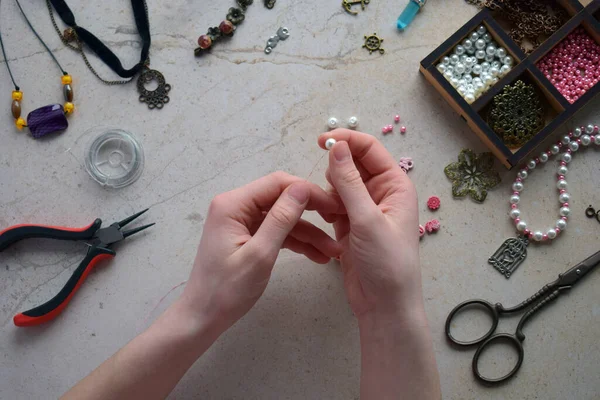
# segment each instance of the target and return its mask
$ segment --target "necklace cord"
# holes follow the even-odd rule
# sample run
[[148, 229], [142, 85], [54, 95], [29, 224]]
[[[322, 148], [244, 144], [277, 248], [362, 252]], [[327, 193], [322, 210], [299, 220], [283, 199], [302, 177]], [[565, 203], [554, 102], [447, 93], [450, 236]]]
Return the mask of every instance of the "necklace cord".
[[[1, 31], [0, 32], [0, 46], [2, 50], [3, 57], [4, 57], [7, 68], [8, 71], [11, 79], [16, 91], [20, 90], [19, 86], [17, 85], [14, 78], [10, 67], [8, 58], [6, 54], [4, 45], [2, 40]], [[0, 9], [1, 7], [1, 0], [0, 1]]]
[[136, 25], [143, 44], [140, 57], [140, 61], [130, 69], [125, 69], [120, 60], [107, 46], [92, 33], [76, 24], [74, 15], [64, 0], [49, 0], [59, 16], [64, 23], [75, 30], [78, 38], [83, 42], [108, 66], [117, 74], [123, 78], [130, 78], [139, 73], [141, 69], [145, 67], [148, 58], [151, 41], [147, 8], [145, 0], [131, 0]]
[[15, 1], [19, 8], [24, 18], [28, 25], [31, 30], [47, 51], [52, 58], [63, 74], [64, 75], [68, 75], [68, 74], [62, 67], [56, 58], [53, 53], [40, 36], [34, 28], [24, 11], [19, 1], [20, 0], [15, 0]]

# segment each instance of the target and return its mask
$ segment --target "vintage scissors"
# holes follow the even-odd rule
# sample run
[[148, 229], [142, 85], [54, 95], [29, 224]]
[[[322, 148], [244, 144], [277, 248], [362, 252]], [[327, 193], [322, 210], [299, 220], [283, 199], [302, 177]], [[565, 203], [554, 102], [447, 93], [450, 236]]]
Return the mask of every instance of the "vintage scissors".
[[[472, 368], [476, 378], [485, 383], [497, 383], [505, 381], [514, 376], [521, 367], [524, 357], [523, 343], [525, 336], [522, 331], [525, 323], [531, 316], [575, 284], [594, 268], [600, 264], [600, 251], [563, 273], [553, 282], [546, 285], [534, 295], [513, 308], [505, 308], [500, 302], [494, 305], [487, 301], [478, 299], [466, 301], [460, 304], [451, 311], [446, 321], [445, 332], [449, 340], [459, 346], [471, 346], [479, 344], [473, 359]], [[478, 339], [467, 341], [458, 340], [451, 333], [452, 320], [459, 311], [471, 306], [481, 306], [492, 318], [492, 325], [488, 332]], [[480, 373], [478, 363], [482, 352], [491, 345], [500, 341], [508, 343], [517, 350], [518, 358], [516, 365], [508, 374], [499, 378], [493, 378], [485, 377]], [[515, 334], [501, 333], [494, 334], [501, 315], [515, 313], [526, 310], [517, 327]]]
[[153, 223], [122, 232], [121, 229], [147, 211], [146, 209], [108, 227], [101, 229], [102, 221], [98, 219], [88, 226], [81, 228], [74, 228], [23, 224], [10, 227], [0, 232], [0, 253], [15, 242], [30, 238], [45, 238], [74, 241], [85, 240], [89, 247], [86, 255], [60, 292], [44, 304], [14, 316], [13, 321], [15, 325], [20, 327], [38, 325], [52, 320], [62, 312], [88, 275], [98, 262], [114, 257], [116, 253], [110, 246], [134, 234], [155, 225]]

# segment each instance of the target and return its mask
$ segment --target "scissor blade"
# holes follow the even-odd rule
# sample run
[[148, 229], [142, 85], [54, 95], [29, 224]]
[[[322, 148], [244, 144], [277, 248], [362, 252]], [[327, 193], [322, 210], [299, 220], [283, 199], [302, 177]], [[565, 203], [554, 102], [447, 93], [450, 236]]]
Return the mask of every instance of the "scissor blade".
[[578, 282], [582, 278], [589, 272], [599, 265], [600, 265], [600, 251], [599, 251], [588, 258], [575, 266], [564, 273], [559, 277], [559, 286], [563, 287], [567, 286], [571, 286]]

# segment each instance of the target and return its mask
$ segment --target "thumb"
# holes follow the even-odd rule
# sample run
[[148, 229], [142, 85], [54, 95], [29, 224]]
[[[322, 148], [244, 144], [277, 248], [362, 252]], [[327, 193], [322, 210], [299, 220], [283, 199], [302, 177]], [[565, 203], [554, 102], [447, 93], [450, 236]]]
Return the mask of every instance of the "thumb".
[[339, 141], [333, 147], [329, 154], [330, 172], [332, 183], [344, 204], [351, 222], [357, 223], [363, 220], [367, 220], [371, 218], [377, 210], [377, 207], [373, 201], [368, 191], [354, 162], [348, 143], [344, 141]]
[[301, 183], [294, 183], [285, 190], [278, 199], [267, 214], [265, 218], [255, 234], [249, 242], [253, 246], [258, 246], [266, 250], [271, 254], [276, 255], [282, 247], [285, 239], [300, 219], [308, 203], [310, 195], [310, 190], [307, 184]]

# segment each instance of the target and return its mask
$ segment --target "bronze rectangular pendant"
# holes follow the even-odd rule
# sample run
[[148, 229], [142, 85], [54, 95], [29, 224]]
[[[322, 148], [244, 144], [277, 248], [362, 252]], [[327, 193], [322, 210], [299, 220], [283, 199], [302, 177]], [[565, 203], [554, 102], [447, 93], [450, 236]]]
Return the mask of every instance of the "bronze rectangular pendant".
[[489, 265], [490, 264], [508, 279], [512, 274], [525, 259], [527, 255], [527, 248], [529, 241], [526, 237], [522, 236], [521, 237], [511, 238], [507, 239], [488, 260]]

